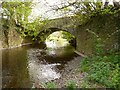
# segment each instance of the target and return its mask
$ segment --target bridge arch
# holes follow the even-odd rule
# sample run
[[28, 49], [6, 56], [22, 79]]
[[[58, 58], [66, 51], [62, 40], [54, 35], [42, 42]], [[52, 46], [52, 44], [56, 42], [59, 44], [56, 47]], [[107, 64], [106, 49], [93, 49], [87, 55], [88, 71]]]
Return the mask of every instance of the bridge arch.
[[72, 46], [76, 48], [76, 39], [75, 35], [74, 35], [70, 32], [67, 30], [62, 29], [54, 27], [51, 27], [47, 29], [42, 31], [38, 34], [37, 38], [43, 37], [45, 39], [42, 41], [45, 41], [47, 37], [55, 32], [61, 31], [66, 32], [73, 36], [75, 37], [70, 39], [72, 40], [69, 40], [69, 42]]

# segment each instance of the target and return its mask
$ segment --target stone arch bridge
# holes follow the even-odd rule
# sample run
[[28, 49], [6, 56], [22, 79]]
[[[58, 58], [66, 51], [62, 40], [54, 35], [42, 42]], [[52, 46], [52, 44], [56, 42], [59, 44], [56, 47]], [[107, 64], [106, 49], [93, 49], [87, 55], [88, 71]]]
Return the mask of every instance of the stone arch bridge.
[[[64, 31], [67, 32], [74, 36], [74, 34], [73, 34], [69, 31], [68, 30], [63, 30], [59, 28], [55, 28], [56, 27], [48, 28], [47, 30], [44, 30], [39, 33], [38, 36], [36, 37], [37, 39], [41, 39], [41, 41], [44, 41], [49, 35], [52, 34], [53, 32], [56, 32], [56, 31]], [[72, 46], [76, 48], [76, 37], [75, 38], [71, 38], [71, 40], [69, 42]], [[39, 41], [39, 40], [36, 40]], [[41, 39], [41, 38], [43, 38]], [[43, 40], [42, 40], [43, 39]]]
[[[79, 24], [79, 20], [76, 19], [78, 18], [72, 17], [63, 17], [65, 18], [60, 18], [48, 20], [45, 22], [47, 22], [43, 27], [43, 28], [36, 37], [37, 42], [38, 41], [41, 40], [39, 41], [44, 41], [48, 36], [54, 32], [59, 31], [63, 31], [67, 32], [76, 37], [76, 25]], [[76, 38], [74, 38], [70, 41], [69, 41], [72, 45], [72, 46], [76, 47]]]
[[78, 20], [74, 17], [63, 17], [65, 18], [60, 18], [48, 20], [47, 22], [43, 27], [42, 31], [40, 31], [37, 37], [38, 38], [42, 36], [44, 37], [45, 35], [45, 37], [52, 33], [56, 31], [64, 31], [68, 32], [73, 35], [76, 36], [76, 25], [79, 24], [79, 20]]

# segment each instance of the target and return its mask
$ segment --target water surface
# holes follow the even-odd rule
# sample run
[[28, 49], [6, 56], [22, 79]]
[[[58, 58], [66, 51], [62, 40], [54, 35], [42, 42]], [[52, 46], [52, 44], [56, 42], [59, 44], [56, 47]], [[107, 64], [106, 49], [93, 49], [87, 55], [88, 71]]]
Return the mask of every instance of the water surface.
[[34, 83], [40, 83], [40, 84], [48, 82], [52, 80], [56, 80], [57, 79], [62, 78], [62, 72], [67, 64], [72, 61], [73, 63], [74, 58], [78, 57], [78, 55], [74, 53], [74, 49], [71, 47], [64, 48], [58, 49], [46, 49], [45, 45], [43, 44], [37, 45], [39, 44], [35, 44], [33, 45], [29, 45], [16, 48], [10, 49], [2, 50], [2, 87], [5, 88], [29, 88], [33, 87]]

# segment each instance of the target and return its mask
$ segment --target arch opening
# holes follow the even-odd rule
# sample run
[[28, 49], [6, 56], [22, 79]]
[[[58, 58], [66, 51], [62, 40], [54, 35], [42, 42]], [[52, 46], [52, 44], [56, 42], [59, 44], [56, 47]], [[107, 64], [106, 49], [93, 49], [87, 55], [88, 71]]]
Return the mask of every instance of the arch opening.
[[61, 48], [69, 46], [71, 46], [75, 48], [76, 48], [76, 37], [67, 31], [63, 30], [58, 30], [60, 31], [56, 31], [52, 33], [48, 36], [47, 37], [45, 41], [46, 47], [49, 48], [55, 48], [53, 49], [57, 48]]

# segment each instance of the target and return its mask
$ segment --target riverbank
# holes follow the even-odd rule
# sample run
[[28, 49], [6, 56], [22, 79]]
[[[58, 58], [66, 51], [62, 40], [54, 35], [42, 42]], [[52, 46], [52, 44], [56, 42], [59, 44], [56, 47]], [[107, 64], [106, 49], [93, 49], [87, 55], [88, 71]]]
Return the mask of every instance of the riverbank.
[[[105, 87], [97, 83], [94, 83], [86, 81], [87, 72], [86, 74], [84, 71], [84, 73], [80, 71], [80, 66], [81, 60], [84, 58], [79, 56], [77, 58], [73, 58], [75, 59], [71, 61], [66, 64], [64, 68], [65, 68], [65, 69], [61, 71], [61, 77], [58, 79], [54, 80], [50, 82], [48, 82], [48, 84], [51, 83], [55, 84], [55, 87], [58, 88], [65, 88], [69, 86], [71, 84], [72, 87], [73, 85], [73, 88], [105, 88]], [[37, 83], [36, 87], [39, 88], [47, 88], [43, 85], [38, 85]]]

